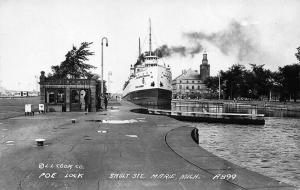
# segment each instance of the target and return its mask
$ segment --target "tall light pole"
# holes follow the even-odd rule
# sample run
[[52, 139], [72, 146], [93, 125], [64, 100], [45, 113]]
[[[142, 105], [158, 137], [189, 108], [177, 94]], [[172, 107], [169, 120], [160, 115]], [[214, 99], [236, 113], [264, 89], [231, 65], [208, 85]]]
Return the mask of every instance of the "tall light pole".
[[101, 61], [101, 95], [103, 95], [104, 89], [103, 73], [103, 41], [106, 40], [106, 47], [108, 47], [108, 41], [107, 37], [102, 37], [101, 42], [101, 54], [102, 52]]
[[218, 79], [219, 83], [219, 99], [220, 101], [221, 89], [220, 84], [221, 86], [220, 81], [220, 75], [221, 75], [220, 71], [218, 77], [219, 81]]
[[112, 71], [110, 71], [108, 72], [107, 85], [107, 92], [110, 93], [111, 93], [111, 86], [112, 80], [111, 82]]

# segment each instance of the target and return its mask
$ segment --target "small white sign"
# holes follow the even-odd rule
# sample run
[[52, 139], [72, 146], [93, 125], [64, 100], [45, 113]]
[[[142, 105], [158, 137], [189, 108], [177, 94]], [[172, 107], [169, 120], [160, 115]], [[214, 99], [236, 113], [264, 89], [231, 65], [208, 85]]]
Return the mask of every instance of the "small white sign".
[[32, 104], [25, 104], [25, 112], [32, 112], [33, 108], [32, 110]]
[[45, 111], [44, 106], [44, 104], [39, 104], [39, 111]]

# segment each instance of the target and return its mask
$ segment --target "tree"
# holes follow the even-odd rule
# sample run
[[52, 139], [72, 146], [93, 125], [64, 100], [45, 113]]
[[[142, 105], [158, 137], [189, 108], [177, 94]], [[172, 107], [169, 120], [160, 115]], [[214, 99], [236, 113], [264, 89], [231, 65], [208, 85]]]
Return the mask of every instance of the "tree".
[[285, 99], [290, 97], [290, 98], [294, 99], [294, 101], [295, 103], [300, 90], [300, 84], [299, 80], [300, 66], [299, 64], [294, 64], [292, 65], [287, 65], [283, 67], [279, 67], [279, 80], [282, 86], [282, 95], [284, 98]]
[[206, 86], [210, 91], [210, 92], [215, 93], [217, 93], [219, 88], [219, 77], [217, 76], [210, 76], [212, 77], [208, 77], [204, 82], [204, 83]]
[[232, 99], [239, 97], [237, 96], [242, 96], [246, 93], [244, 92], [245, 86], [245, 77], [246, 71], [244, 66], [239, 64], [236, 64], [231, 67], [230, 67], [228, 71], [222, 72], [221, 73], [221, 77], [223, 85], [222, 87], [227, 98]]
[[284, 94], [289, 94], [286, 92], [284, 92], [283, 83], [282, 84], [283, 78], [283, 77], [279, 71], [274, 71], [276, 72], [272, 72], [272, 77], [273, 81], [272, 86], [272, 91], [276, 94], [277, 94], [276, 96], [280, 95], [279, 96], [279, 101], [283, 101], [284, 99]]
[[262, 68], [265, 66], [263, 65], [250, 64], [252, 68], [252, 72], [251, 73], [252, 75], [251, 80], [248, 80], [247, 83], [249, 83], [252, 87], [253, 92], [255, 92], [254, 96], [257, 98], [264, 96], [268, 96], [269, 93], [272, 88], [273, 84], [272, 72], [270, 70]]
[[295, 55], [299, 62], [300, 62], [300, 47], [298, 47], [297, 50], [298, 51]]
[[89, 50], [89, 46], [93, 43], [91, 42], [82, 42], [80, 47], [78, 48], [74, 46], [73, 47], [65, 56], [65, 60], [59, 65], [52, 66], [51, 68], [53, 73], [48, 75], [49, 78], [75, 78], [73, 79], [80, 78], [90, 78], [88, 79], [95, 77], [95, 74], [92, 73], [88, 70], [92, 69], [95, 69], [96, 67], [89, 64], [84, 63], [89, 60], [87, 57], [95, 54]]

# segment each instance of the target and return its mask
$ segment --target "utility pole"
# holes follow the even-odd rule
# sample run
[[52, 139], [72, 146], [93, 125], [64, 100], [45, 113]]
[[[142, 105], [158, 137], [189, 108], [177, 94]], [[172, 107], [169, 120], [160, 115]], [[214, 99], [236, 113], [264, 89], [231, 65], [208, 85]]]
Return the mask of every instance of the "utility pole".
[[101, 42], [101, 56], [102, 54], [101, 59], [101, 95], [103, 95], [104, 90], [104, 86], [103, 73], [103, 69], [104, 71], [103, 66], [103, 40], [106, 40], [106, 47], [108, 47], [108, 41], [107, 37], [102, 37]]
[[219, 81], [218, 79], [219, 83], [219, 101], [220, 99], [221, 92], [220, 81], [220, 73], [219, 71], [218, 77]]

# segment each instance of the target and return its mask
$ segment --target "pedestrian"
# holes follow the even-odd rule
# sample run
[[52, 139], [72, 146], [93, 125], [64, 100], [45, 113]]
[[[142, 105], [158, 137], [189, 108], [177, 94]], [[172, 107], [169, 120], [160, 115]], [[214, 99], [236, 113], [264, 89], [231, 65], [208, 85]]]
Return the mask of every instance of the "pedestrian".
[[105, 109], [107, 109], [108, 99], [107, 100], [107, 95], [104, 96], [104, 101]]

